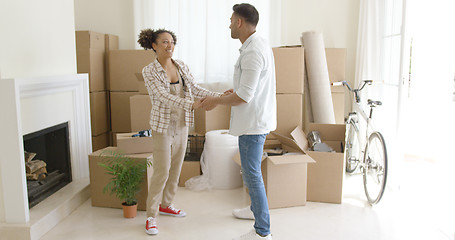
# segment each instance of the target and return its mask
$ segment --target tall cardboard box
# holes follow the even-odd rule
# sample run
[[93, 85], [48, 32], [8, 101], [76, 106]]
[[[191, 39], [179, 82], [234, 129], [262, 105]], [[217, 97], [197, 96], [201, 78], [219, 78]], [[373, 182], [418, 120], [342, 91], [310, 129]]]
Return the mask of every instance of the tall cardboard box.
[[104, 34], [91, 31], [76, 31], [76, 45], [77, 67], [77, 73], [89, 73], [89, 88], [90, 92], [102, 91], [106, 91], [105, 76], [105, 36]]
[[110, 126], [108, 106], [108, 91], [103, 91], [101, 92], [92, 92], [88, 95], [90, 95], [90, 104], [91, 124], [92, 136], [97, 136], [110, 130]]
[[[106, 147], [108, 148], [101, 149], [89, 155], [90, 184], [91, 200], [93, 206], [101, 207], [122, 208], [122, 201], [115, 196], [108, 193], [103, 193], [103, 189], [109, 182], [112, 176], [106, 173], [106, 170], [97, 164], [113, 157], [113, 153], [117, 152], [115, 147]], [[153, 173], [152, 167], [148, 167], [146, 175], [143, 180], [140, 191], [137, 196], [138, 204], [138, 210], [146, 210], [146, 203], [150, 179]], [[145, 163], [147, 161], [152, 161], [152, 153], [145, 153], [141, 154], [125, 155], [128, 157], [136, 161], [141, 161]]]
[[315, 202], [338, 203], [342, 203], [343, 186], [345, 169], [345, 163], [343, 150], [345, 138], [345, 124], [317, 124], [311, 123], [307, 131], [318, 131], [322, 141], [334, 149], [337, 152], [326, 152], [306, 151], [315, 161], [315, 163], [308, 166], [308, 177], [307, 200]]
[[277, 106], [277, 127], [275, 131], [283, 135], [289, 135], [296, 126], [301, 127], [303, 126], [303, 94], [276, 94]]
[[106, 34], [105, 37], [105, 62], [106, 60], [105, 69], [106, 89], [110, 89], [109, 83], [110, 83], [109, 64], [109, 54], [111, 50], [118, 50], [119, 48], [119, 37], [115, 35], [110, 34]]
[[110, 91], [138, 91], [136, 73], [141, 73], [143, 68], [155, 60], [155, 54], [153, 50], [110, 50], [109, 53], [109, 83]]
[[230, 125], [230, 110], [231, 110], [230, 106], [220, 105], [210, 111], [206, 111], [202, 109], [195, 109], [194, 114], [195, 122], [194, 131], [199, 134], [204, 135], [208, 132], [214, 130], [229, 129]]
[[272, 48], [275, 62], [276, 84], [276, 93], [283, 94], [293, 93], [296, 94], [303, 94], [304, 90], [304, 76], [305, 72], [304, 53], [304, 48], [301, 46], [283, 46], [283, 47]]
[[130, 104], [130, 97], [137, 94], [136, 92], [110, 92], [110, 96], [111, 118], [111, 127], [113, 132], [120, 133], [124, 133], [131, 132]]
[[110, 136], [109, 132], [105, 132], [96, 136], [92, 136], [92, 151], [94, 152], [100, 149], [102, 149], [108, 147], [110, 144]]
[[[308, 144], [307, 142], [298, 142], [294, 139], [275, 132], [272, 132], [278, 140], [266, 140], [266, 141], [273, 141], [273, 144], [266, 143], [265, 146], [269, 146], [273, 145], [275, 148], [278, 141], [278, 146], [288, 151], [290, 153], [283, 155], [263, 157], [261, 168], [269, 206], [270, 209], [287, 207], [300, 206], [306, 205], [307, 199], [307, 171], [308, 165], [315, 163], [311, 156], [307, 154]], [[240, 165], [240, 153], [234, 156], [233, 160]], [[304, 135], [294, 135], [299, 139], [306, 138]], [[298, 126], [296, 129], [300, 129]]]
[[150, 129], [150, 116], [152, 104], [151, 105], [151, 100], [149, 95], [135, 95], [130, 97], [130, 109], [131, 115], [130, 113], [131, 123], [131, 131], [135, 132], [143, 130]]

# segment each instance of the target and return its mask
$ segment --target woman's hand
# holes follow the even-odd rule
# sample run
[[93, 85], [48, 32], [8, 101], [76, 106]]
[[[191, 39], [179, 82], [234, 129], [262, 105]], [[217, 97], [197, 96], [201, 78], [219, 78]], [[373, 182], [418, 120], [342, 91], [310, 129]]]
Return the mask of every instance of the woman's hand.
[[233, 93], [233, 89], [228, 89], [230, 90], [226, 90], [222, 95], [222, 96], [226, 96], [232, 94]]

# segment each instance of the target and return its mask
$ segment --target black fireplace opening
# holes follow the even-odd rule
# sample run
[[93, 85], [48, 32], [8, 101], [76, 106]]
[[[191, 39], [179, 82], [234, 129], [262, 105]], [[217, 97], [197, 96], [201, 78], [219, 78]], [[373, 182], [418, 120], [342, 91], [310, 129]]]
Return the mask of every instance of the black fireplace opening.
[[[29, 208], [31, 208], [51, 195], [72, 181], [71, 170], [71, 164], [69, 142], [68, 122], [67, 122], [32, 133], [23, 136], [24, 145], [24, 149], [26, 156], [27, 188], [28, 192]], [[32, 156], [33, 159], [27, 159], [27, 154]], [[41, 171], [30, 172], [39, 168]]]

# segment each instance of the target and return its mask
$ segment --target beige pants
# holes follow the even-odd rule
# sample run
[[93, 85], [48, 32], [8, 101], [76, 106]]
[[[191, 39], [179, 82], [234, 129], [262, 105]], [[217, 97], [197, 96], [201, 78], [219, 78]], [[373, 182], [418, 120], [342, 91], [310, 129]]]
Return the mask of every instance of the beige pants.
[[183, 121], [172, 121], [166, 133], [152, 132], [153, 146], [153, 160], [152, 165], [153, 169], [153, 173], [149, 187], [147, 202], [147, 217], [157, 217], [159, 210], [159, 205], [161, 201], [162, 206], [167, 206], [171, 205], [178, 187], [178, 182], [187, 146], [188, 130]]

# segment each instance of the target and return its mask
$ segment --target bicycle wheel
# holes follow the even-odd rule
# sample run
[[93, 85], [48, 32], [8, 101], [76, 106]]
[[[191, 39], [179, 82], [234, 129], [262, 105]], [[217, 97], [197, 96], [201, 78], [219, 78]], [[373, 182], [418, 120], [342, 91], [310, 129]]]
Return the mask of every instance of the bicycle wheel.
[[367, 197], [368, 201], [371, 205], [376, 204], [380, 201], [382, 197], [384, 192], [387, 179], [387, 153], [384, 139], [381, 133], [377, 132], [373, 132], [369, 137], [365, 149], [363, 175], [365, 193]]
[[346, 168], [346, 172], [351, 173], [353, 173], [357, 168], [359, 164], [360, 158], [360, 150], [359, 131], [355, 122], [351, 119], [347, 125], [347, 133], [345, 145]]

